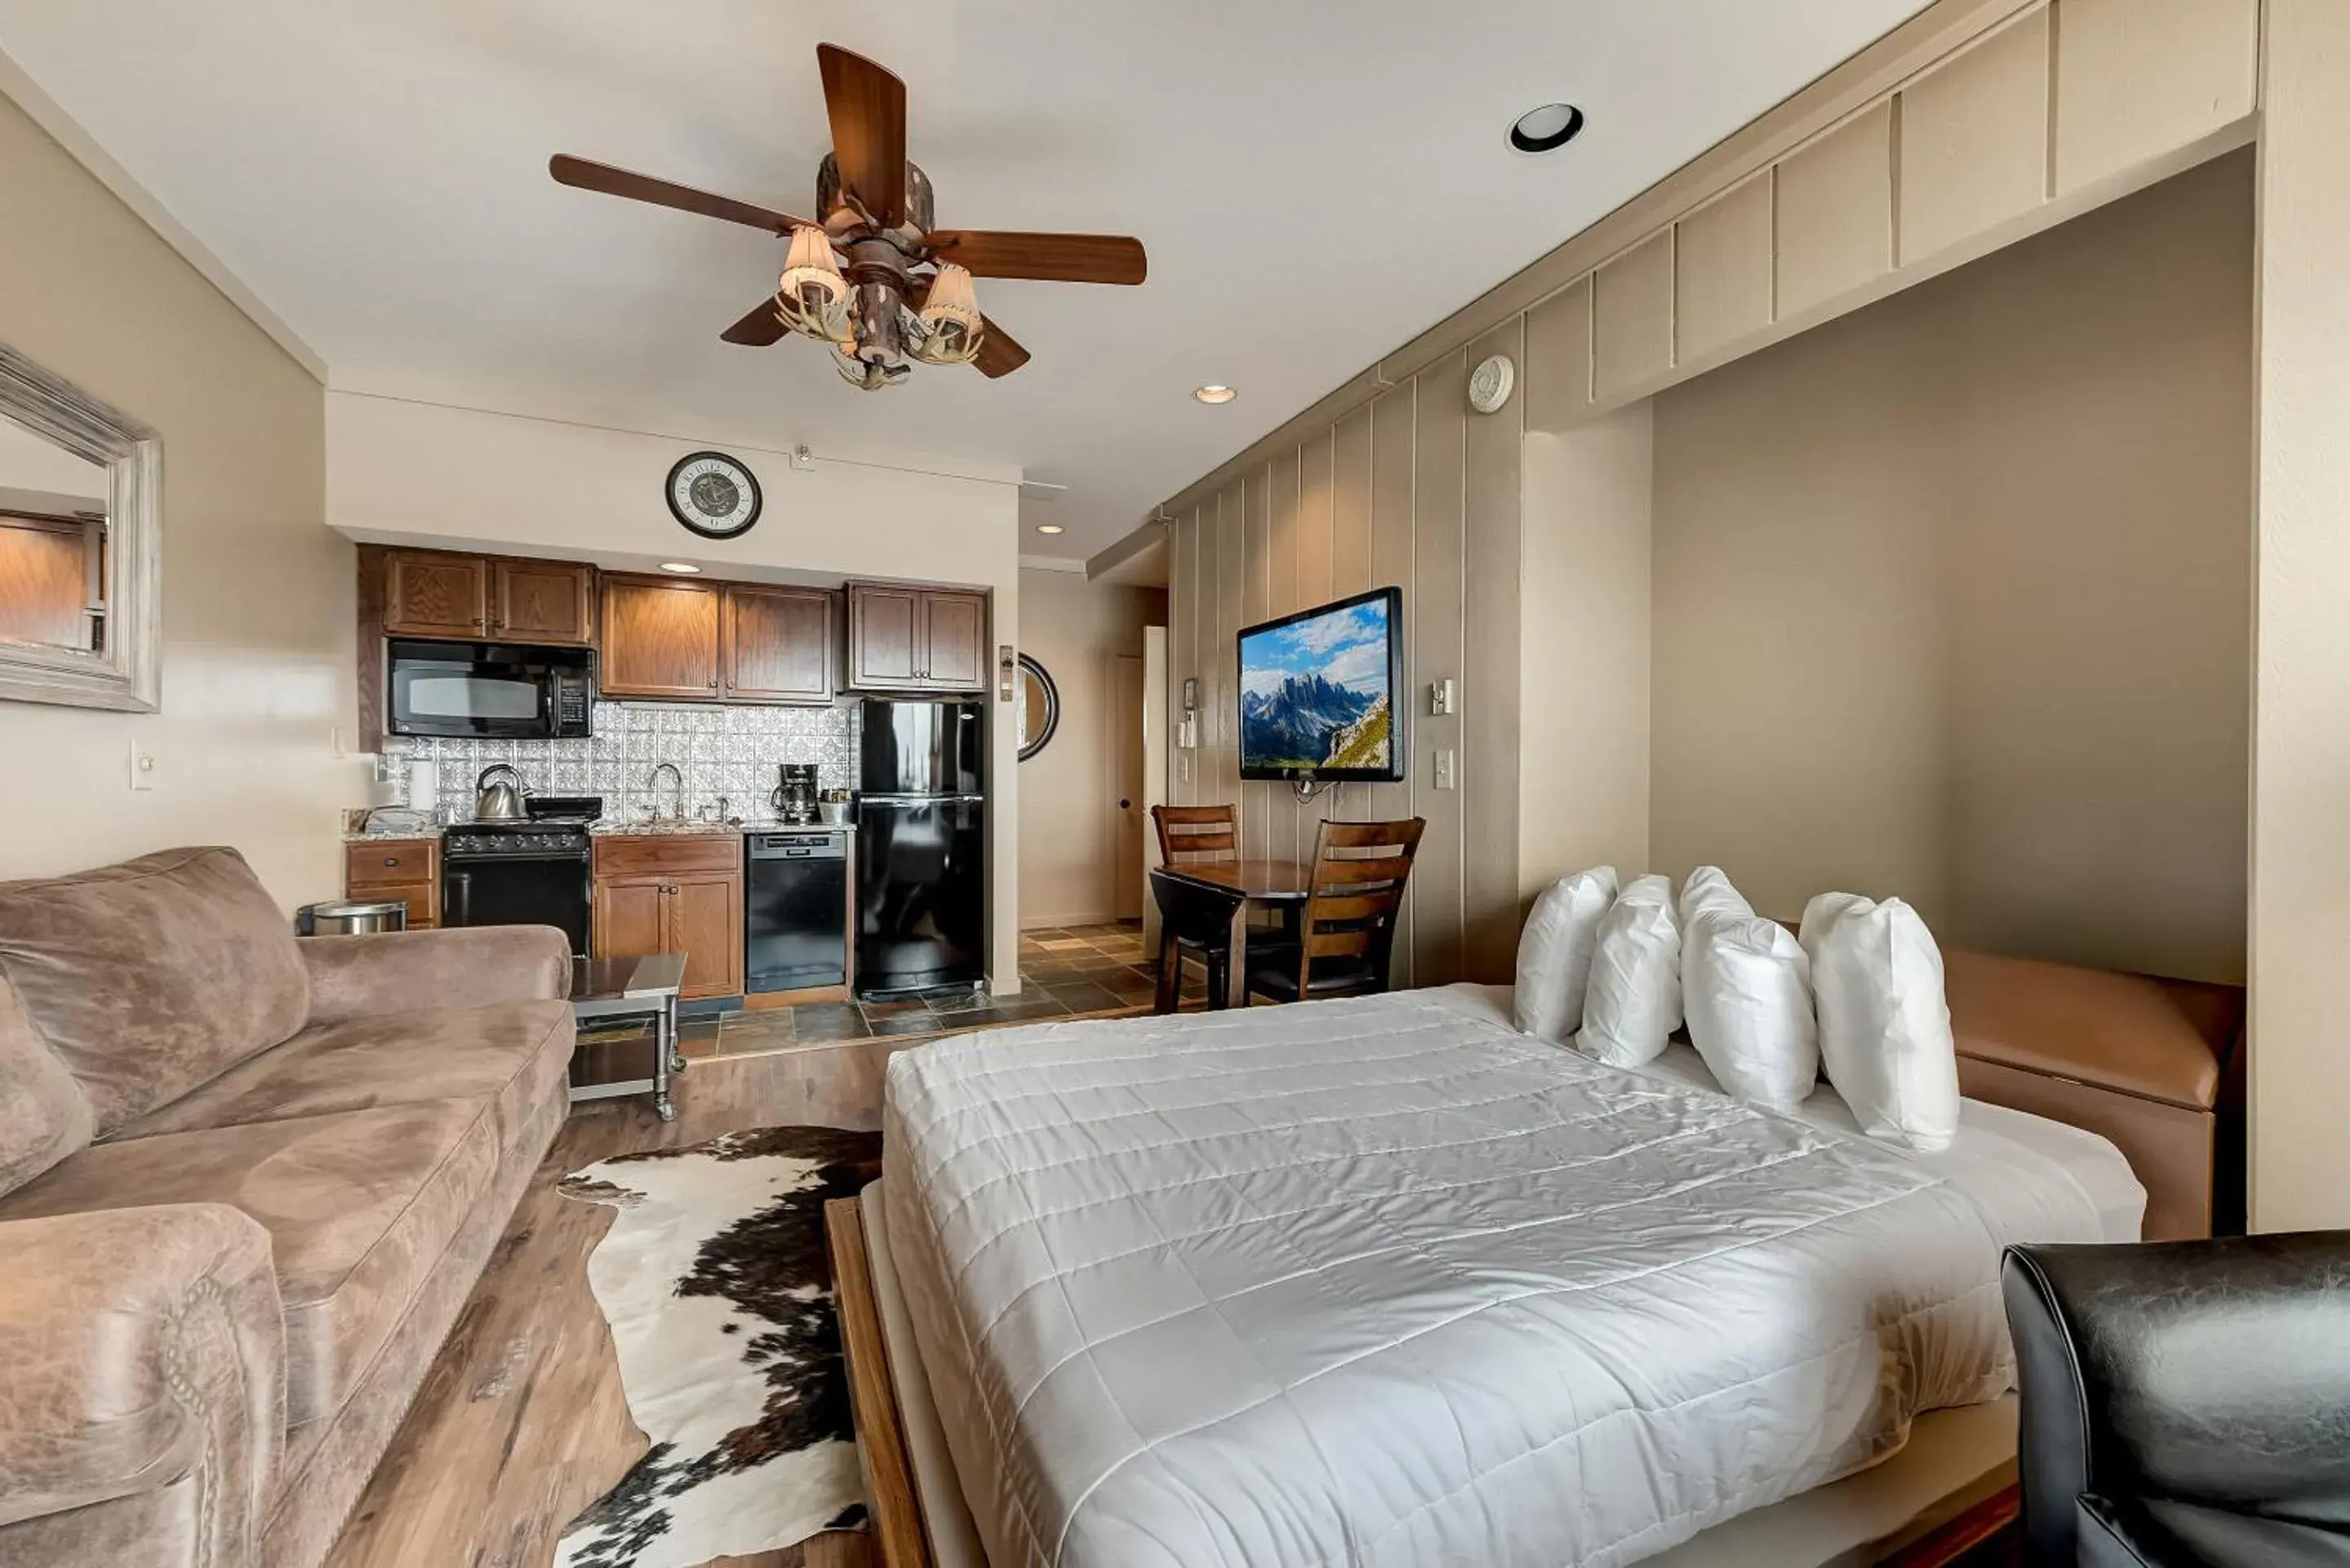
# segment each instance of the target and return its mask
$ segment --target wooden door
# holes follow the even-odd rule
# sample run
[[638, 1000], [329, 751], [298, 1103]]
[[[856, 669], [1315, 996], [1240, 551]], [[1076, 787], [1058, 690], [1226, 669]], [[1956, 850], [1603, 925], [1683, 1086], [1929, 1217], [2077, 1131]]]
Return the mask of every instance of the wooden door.
[[832, 595], [820, 589], [729, 585], [724, 593], [723, 671], [723, 695], [731, 701], [828, 704], [832, 699]]
[[987, 683], [987, 650], [985, 643], [985, 600], [978, 595], [929, 591], [922, 595], [922, 639], [921, 677], [924, 684], [934, 688], [961, 691], [983, 689]]
[[388, 551], [384, 556], [384, 630], [390, 635], [475, 639], [488, 634], [490, 564], [482, 557], [409, 551]]
[[717, 585], [654, 578], [608, 576], [603, 579], [600, 689], [604, 695], [717, 701], [721, 695], [720, 659], [721, 590]]
[[584, 563], [504, 559], [494, 563], [491, 631], [498, 637], [533, 644], [585, 646], [592, 640], [595, 567]]
[[739, 995], [743, 990], [743, 880], [735, 874], [701, 872], [675, 874], [669, 884], [670, 950], [687, 954], [684, 982], [680, 994], [684, 999]]
[[598, 880], [593, 888], [591, 947], [594, 957], [645, 956], [669, 950], [667, 883], [655, 877], [624, 880]]
[[850, 685], [862, 688], [909, 689], [921, 685], [920, 667], [921, 596], [920, 590], [858, 584], [848, 587], [850, 623], [849, 648]]
[[1144, 798], [1144, 660], [1139, 655], [1118, 655], [1112, 660], [1112, 782], [1117, 792], [1116, 841], [1117, 845], [1113, 913], [1119, 919], [1139, 919], [1143, 910], [1147, 807]]

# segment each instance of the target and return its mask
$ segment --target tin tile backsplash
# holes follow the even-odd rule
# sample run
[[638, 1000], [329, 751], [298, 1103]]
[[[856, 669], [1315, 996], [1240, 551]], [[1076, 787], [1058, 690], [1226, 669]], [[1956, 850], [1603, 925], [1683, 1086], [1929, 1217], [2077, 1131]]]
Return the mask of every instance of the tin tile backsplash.
[[389, 737], [382, 746], [394, 775], [388, 787], [402, 805], [426, 805], [407, 799], [408, 761], [426, 757], [439, 763], [439, 805], [444, 821], [470, 819], [480, 771], [497, 763], [514, 765], [535, 794], [599, 794], [607, 820], [633, 821], [672, 810], [673, 795], [666, 773], [658, 790], [649, 785], [650, 774], [662, 763], [674, 763], [683, 775], [683, 814], [717, 816], [722, 797], [726, 815], [754, 818], [766, 815], [781, 763], [815, 763], [821, 788], [854, 787], [858, 703], [847, 699], [828, 707], [595, 704], [591, 738], [551, 741], [493, 741]]

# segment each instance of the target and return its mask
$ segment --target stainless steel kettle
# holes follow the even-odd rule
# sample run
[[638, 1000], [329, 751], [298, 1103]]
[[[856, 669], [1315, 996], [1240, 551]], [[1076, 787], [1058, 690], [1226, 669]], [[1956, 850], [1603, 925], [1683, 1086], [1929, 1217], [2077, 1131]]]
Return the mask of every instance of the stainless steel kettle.
[[[484, 822], [524, 821], [527, 815], [524, 803], [527, 786], [518, 770], [510, 764], [500, 763], [485, 768], [477, 778], [477, 795], [473, 813], [474, 820]], [[493, 783], [494, 776], [507, 775]]]

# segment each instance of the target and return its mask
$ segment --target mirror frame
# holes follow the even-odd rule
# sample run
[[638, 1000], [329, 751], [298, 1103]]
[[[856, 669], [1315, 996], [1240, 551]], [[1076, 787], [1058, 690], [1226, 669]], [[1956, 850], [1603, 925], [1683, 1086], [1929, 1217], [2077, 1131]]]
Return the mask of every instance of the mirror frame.
[[161, 441], [158, 431], [84, 391], [5, 345], [0, 343], [0, 411], [46, 440], [109, 471], [106, 650], [102, 655], [17, 643], [0, 643], [0, 699], [130, 711], [158, 711], [160, 705], [161, 616]]
[[[1040, 685], [1045, 698], [1045, 714], [1041, 732], [1018, 747], [1015, 761], [1024, 762], [1038, 753], [1054, 738], [1061, 715], [1061, 704], [1056, 683], [1042, 664], [1024, 651], [1017, 658], [1018, 667], [1024, 675], [1034, 678]], [[1016, 694], [1015, 701], [1024, 709], [1025, 692]]]

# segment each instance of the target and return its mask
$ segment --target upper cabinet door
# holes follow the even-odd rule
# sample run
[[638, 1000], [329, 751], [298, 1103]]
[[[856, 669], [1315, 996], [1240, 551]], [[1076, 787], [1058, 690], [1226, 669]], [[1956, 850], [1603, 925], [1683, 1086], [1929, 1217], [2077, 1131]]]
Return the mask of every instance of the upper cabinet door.
[[832, 701], [833, 596], [822, 589], [727, 585], [723, 609], [723, 678], [726, 698], [746, 701], [828, 703]]
[[607, 576], [603, 580], [600, 690], [607, 697], [638, 697], [713, 701], [721, 698], [720, 652], [722, 593], [718, 586], [664, 579]]
[[985, 600], [979, 595], [951, 592], [924, 592], [922, 597], [923, 641], [922, 679], [925, 685], [944, 690], [964, 691], [981, 689], [986, 685]]
[[584, 563], [504, 559], [493, 563], [491, 631], [501, 639], [542, 645], [588, 645], [593, 639], [595, 567]]
[[849, 614], [849, 682], [853, 687], [880, 689], [919, 689], [922, 684], [921, 592], [916, 589], [853, 583], [847, 589]]
[[384, 631], [390, 635], [474, 639], [489, 634], [489, 565], [482, 557], [394, 550], [384, 555]]

